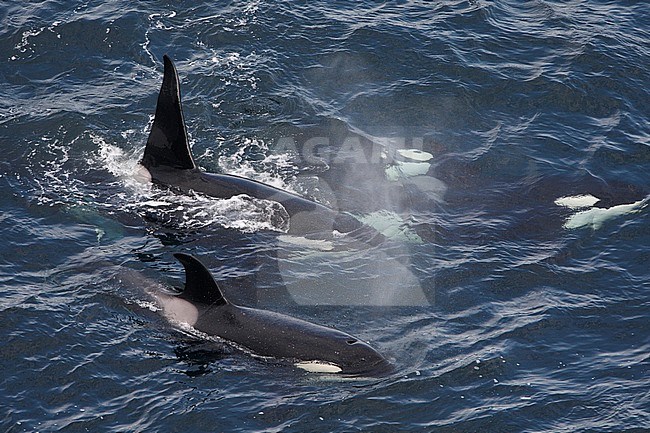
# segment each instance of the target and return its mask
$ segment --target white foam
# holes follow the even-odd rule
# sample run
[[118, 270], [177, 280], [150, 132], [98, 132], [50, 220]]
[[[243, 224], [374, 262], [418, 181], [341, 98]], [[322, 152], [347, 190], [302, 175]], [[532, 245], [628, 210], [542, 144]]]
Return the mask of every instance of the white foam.
[[[128, 193], [120, 195], [120, 209], [130, 209], [137, 213], [153, 217], [162, 221], [168, 221], [183, 229], [197, 229], [216, 224], [228, 228], [233, 228], [246, 232], [265, 230], [284, 232], [288, 230], [289, 217], [285, 209], [277, 202], [252, 198], [244, 195], [236, 196], [226, 199], [220, 199], [196, 193], [185, 194], [176, 194], [167, 190], [153, 187], [150, 174], [146, 168], [139, 164], [140, 148], [129, 155], [118, 147], [105, 142], [101, 137], [94, 136], [93, 140], [99, 149], [99, 163], [122, 181]], [[250, 174], [251, 166], [236, 174]], [[259, 175], [257, 180], [267, 180], [264, 175]], [[282, 183], [277, 181], [272, 183]]]
[[154, 302], [137, 299], [133, 302], [141, 308], [149, 310], [153, 312], [157, 312], [162, 311], [162, 307], [158, 304]]
[[[299, 171], [293, 162], [293, 157], [286, 153], [275, 155], [271, 154], [267, 144], [262, 140], [246, 138], [239, 146], [237, 151], [233, 154], [229, 155], [223, 155], [218, 158], [218, 165], [227, 173], [251, 179], [288, 191], [295, 192], [284, 180], [282, 177], [275, 173], [277, 170], [289, 172], [291, 177]], [[248, 152], [257, 154], [261, 154], [265, 157], [253, 165], [245, 156]], [[258, 167], [267, 168], [263, 171], [257, 171]]]

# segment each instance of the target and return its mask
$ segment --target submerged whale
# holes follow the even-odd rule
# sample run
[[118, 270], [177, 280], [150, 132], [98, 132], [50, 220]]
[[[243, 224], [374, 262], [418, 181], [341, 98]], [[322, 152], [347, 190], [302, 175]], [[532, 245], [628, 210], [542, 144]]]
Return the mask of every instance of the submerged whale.
[[594, 230], [598, 230], [608, 221], [617, 217], [628, 215], [638, 212], [650, 202], [650, 196], [632, 203], [627, 203], [619, 204], [609, 207], [596, 207], [595, 205], [602, 200], [590, 194], [570, 196], [561, 197], [555, 200], [556, 205], [568, 208], [577, 212], [569, 216], [563, 226], [566, 229], [576, 229], [586, 227], [590, 227]]
[[297, 367], [313, 372], [334, 373], [352, 376], [377, 376], [384, 375], [392, 371], [392, 366], [384, 357], [369, 345], [350, 335], [341, 331], [309, 322], [279, 313], [235, 305], [226, 299], [209, 271], [201, 262], [191, 255], [179, 253], [173, 255], [184, 265], [186, 279], [184, 291], [176, 295], [154, 294], [168, 319], [185, 323], [206, 334], [219, 337], [248, 350], [258, 356], [278, 358], [293, 361]]
[[300, 235], [337, 231], [341, 233], [350, 233], [358, 239], [380, 243], [383, 237], [375, 230], [364, 224], [348, 213], [340, 213], [326, 206], [278, 188], [250, 179], [234, 175], [207, 173], [198, 169], [190, 151], [182, 108], [178, 74], [172, 61], [166, 54], [164, 58], [164, 77], [158, 98], [154, 120], [140, 165], [146, 169], [145, 176], [154, 183], [184, 193], [193, 191], [224, 199], [243, 194], [254, 198], [274, 201], [280, 203], [289, 215], [289, 233]]

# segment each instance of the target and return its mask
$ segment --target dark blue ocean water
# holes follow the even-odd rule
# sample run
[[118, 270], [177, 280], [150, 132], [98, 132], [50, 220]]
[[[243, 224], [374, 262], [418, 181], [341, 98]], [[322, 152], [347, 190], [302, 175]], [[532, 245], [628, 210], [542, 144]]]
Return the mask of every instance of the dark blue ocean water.
[[[590, 432], [641, 432], [650, 430], [650, 210], [646, 199], [650, 193], [650, 6], [645, 1], [471, 1], [359, 2], [0, 2], [0, 201], [0, 371], [0, 431], [147, 431]], [[182, 272], [171, 253], [191, 252], [207, 262], [231, 298], [243, 304], [284, 312], [358, 335], [390, 358], [397, 371], [386, 378], [345, 380], [303, 372], [285, 363], [258, 359], [168, 323], [146, 297], [144, 288], [182, 286]], [[384, 231], [389, 240], [377, 246], [358, 245], [338, 235], [332, 240], [310, 240], [284, 234], [288, 224], [281, 208], [243, 197], [223, 200], [177, 195], [137, 182], [134, 175], [153, 118], [165, 52], [175, 60], [181, 79], [185, 115], [196, 161], [204, 170], [239, 174], [289, 189], [353, 214]], [[601, 199], [594, 205], [570, 209], [557, 198], [589, 195]]]

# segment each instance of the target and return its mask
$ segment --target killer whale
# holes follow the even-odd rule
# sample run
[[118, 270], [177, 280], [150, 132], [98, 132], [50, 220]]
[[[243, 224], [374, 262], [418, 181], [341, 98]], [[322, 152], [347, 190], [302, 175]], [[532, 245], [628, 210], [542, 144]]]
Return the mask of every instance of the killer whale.
[[226, 299], [209, 270], [196, 258], [188, 254], [176, 253], [175, 258], [183, 265], [185, 272], [185, 287], [183, 291], [174, 295], [158, 293], [156, 296], [166, 316], [172, 320], [189, 324], [197, 330], [212, 336], [216, 336], [233, 343], [259, 356], [290, 360], [302, 369], [327, 373], [337, 373], [348, 376], [380, 376], [392, 372], [392, 366], [385, 358], [368, 344], [344, 332], [272, 311], [250, 308], [236, 305]]
[[351, 234], [357, 238], [372, 244], [380, 243], [384, 238], [379, 232], [364, 224], [348, 213], [340, 213], [324, 205], [275, 187], [250, 179], [234, 175], [209, 173], [203, 172], [197, 168], [191, 153], [183, 114], [178, 74], [174, 64], [168, 56], [164, 55], [164, 75], [156, 106], [155, 116], [140, 165], [146, 169], [145, 177], [155, 183], [182, 193], [193, 191], [224, 199], [243, 194], [256, 198], [279, 202], [289, 214], [289, 234], [304, 235], [336, 231]]

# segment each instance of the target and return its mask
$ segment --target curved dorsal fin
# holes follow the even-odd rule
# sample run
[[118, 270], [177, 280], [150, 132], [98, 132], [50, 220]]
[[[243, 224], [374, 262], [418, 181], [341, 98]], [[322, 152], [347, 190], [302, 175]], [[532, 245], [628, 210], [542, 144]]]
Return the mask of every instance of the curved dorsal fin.
[[166, 166], [181, 169], [192, 169], [196, 167], [190, 152], [182, 109], [179, 80], [175, 66], [168, 56], [164, 54], [164, 76], [157, 103], [155, 117], [143, 156], [142, 163], [146, 168], [161, 166]]
[[228, 303], [210, 272], [200, 261], [191, 255], [180, 253], [175, 253], [174, 257], [179, 260], [185, 269], [186, 279], [185, 288], [180, 296], [189, 301], [210, 305], [224, 305]]

